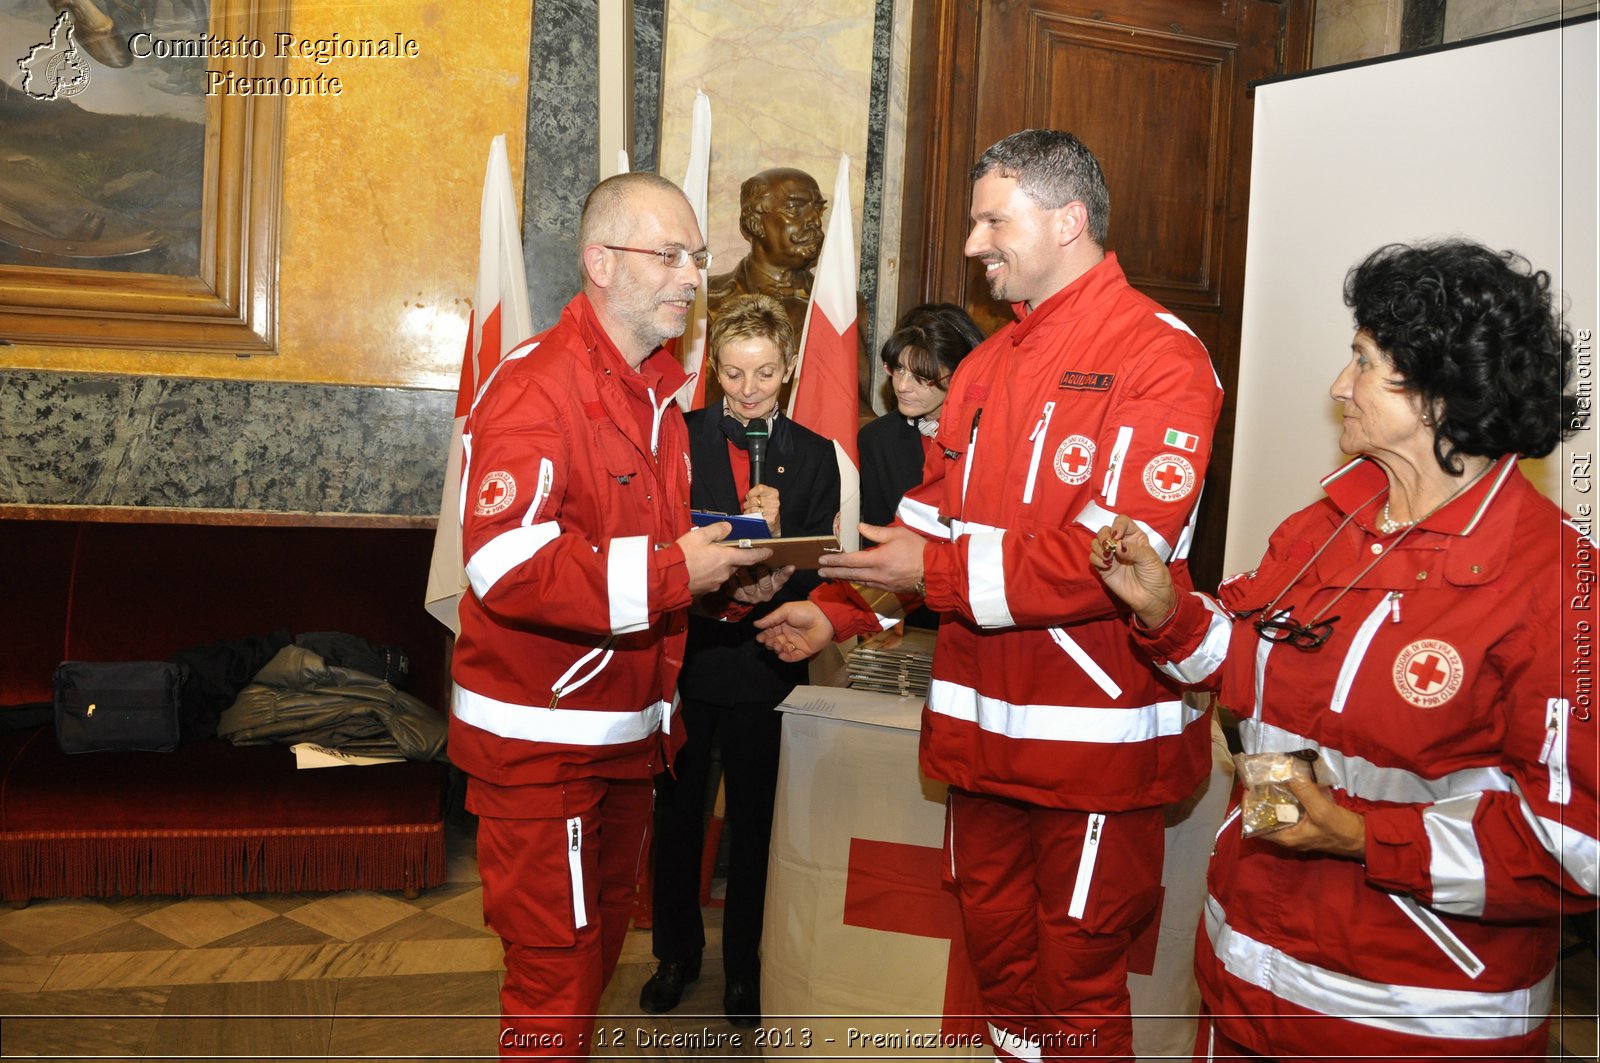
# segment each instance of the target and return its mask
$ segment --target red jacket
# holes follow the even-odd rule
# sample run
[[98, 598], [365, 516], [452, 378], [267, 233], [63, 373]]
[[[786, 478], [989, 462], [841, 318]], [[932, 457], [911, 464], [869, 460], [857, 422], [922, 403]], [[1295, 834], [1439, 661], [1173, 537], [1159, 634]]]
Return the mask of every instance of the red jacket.
[[[1091, 536], [1117, 513], [1127, 513], [1149, 529], [1182, 574], [1222, 394], [1205, 349], [1183, 323], [1129, 286], [1113, 254], [973, 351], [956, 370], [940, 417], [939, 452], [902, 502], [895, 520], [925, 535], [926, 604], [945, 615], [938, 634], [921, 748], [924, 771], [963, 788], [1051, 807], [1103, 813], [1146, 808], [1187, 797], [1210, 768], [1209, 723], [1180, 702], [1176, 686], [1156, 672], [1130, 642], [1126, 622], [1087, 562]], [[847, 588], [835, 583], [815, 593], [841, 638], [875, 629], [879, 622]]]
[[461, 630], [454, 652], [450, 759], [475, 778], [501, 786], [565, 781], [580, 777], [649, 778], [664, 766], [683, 739], [673, 731], [674, 689], [683, 654], [689, 589], [682, 550], [674, 541], [690, 527], [688, 446], [683, 418], [671, 399], [687, 378], [672, 356], [658, 349], [634, 374], [601, 329], [585, 296], [579, 294], [535, 346], [505, 360], [480, 390], [466, 422], [463, 479], [463, 545], [471, 591], [461, 602]]
[[[1173, 620], [1145, 641], [1174, 677], [1212, 690], [1239, 716], [1246, 752], [1315, 749], [1336, 801], [1365, 815], [1366, 860], [1297, 853], [1260, 839], [1242, 840], [1236, 814], [1224, 825], [1209, 873], [1210, 898], [1197, 970], [1208, 1007], [1232, 1038], [1271, 1056], [1345, 1052], [1395, 1058], [1413, 1053], [1507, 1057], [1544, 1053], [1562, 913], [1593, 908], [1600, 849], [1596, 799], [1600, 720], [1591, 719], [1594, 546], [1526, 481], [1508, 456], [1465, 493], [1404, 535], [1379, 536], [1373, 522], [1388, 493], [1384, 473], [1369, 460], [1354, 461], [1324, 481], [1328, 498], [1292, 516], [1276, 530], [1258, 570], [1224, 583], [1220, 601], [1186, 594]], [[1307, 622], [1343, 588], [1328, 642], [1313, 651], [1267, 642], [1231, 613], [1262, 608], [1292, 582], [1278, 606]], [[1324, 543], [1330, 544], [1298, 580], [1294, 578]]]

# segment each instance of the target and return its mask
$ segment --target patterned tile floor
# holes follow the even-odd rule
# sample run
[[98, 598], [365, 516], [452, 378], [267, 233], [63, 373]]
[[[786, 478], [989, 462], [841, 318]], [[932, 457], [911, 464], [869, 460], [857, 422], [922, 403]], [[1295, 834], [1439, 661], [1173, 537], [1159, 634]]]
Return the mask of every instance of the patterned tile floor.
[[[470, 831], [452, 830], [449, 882], [410, 902], [397, 894], [363, 893], [45, 901], [17, 910], [0, 909], [0, 1057], [70, 1060], [353, 1058], [376, 1060], [470, 1058], [492, 1053], [498, 1030], [499, 941], [482, 926], [480, 887]], [[623, 1044], [596, 1053], [621, 1057], [713, 1058], [669, 1045], [654, 1047], [638, 1032], [735, 1034], [720, 1012], [721, 979], [716, 967], [720, 910], [710, 909], [706, 971], [671, 1016], [637, 1017], [637, 991], [653, 970], [648, 931], [633, 930], [601, 1009], [628, 1032]], [[1563, 964], [1562, 1003], [1568, 1017], [1554, 1032], [1551, 1058], [1596, 1059], [1596, 960], [1587, 950]], [[719, 1051], [715, 1058], [757, 1054], [747, 1047]]]

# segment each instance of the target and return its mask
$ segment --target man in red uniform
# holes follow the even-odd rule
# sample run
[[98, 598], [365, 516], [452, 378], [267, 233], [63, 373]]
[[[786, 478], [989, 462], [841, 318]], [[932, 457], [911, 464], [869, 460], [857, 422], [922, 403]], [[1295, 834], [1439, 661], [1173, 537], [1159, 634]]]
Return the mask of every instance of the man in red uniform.
[[471, 591], [460, 604], [461, 630], [454, 654], [450, 758], [468, 774], [467, 808], [479, 816], [477, 843], [486, 921], [504, 940], [505, 964], [502, 1054], [587, 1057], [597, 1003], [621, 953], [651, 800], [652, 779], [681, 744], [674, 693], [691, 597], [722, 585], [738, 567], [763, 560], [769, 552], [719, 545], [729, 526], [690, 529], [688, 436], [672, 396], [686, 383], [685, 373], [661, 343], [683, 331], [707, 253], [694, 213], [677, 187], [653, 174], [612, 177], [596, 186], [585, 203], [579, 238], [583, 286], [554, 327], [506, 358], [478, 393], [464, 431], [463, 547]]
[[1012, 303], [1019, 320], [1000, 329], [957, 367], [922, 484], [907, 493], [890, 528], [863, 527], [874, 548], [837, 557], [822, 573], [838, 580], [758, 621], [764, 642], [788, 660], [813, 654], [829, 641], [878, 629], [921, 600], [942, 615], [923, 725], [920, 760], [926, 775], [950, 783], [946, 847], [992, 1040], [1001, 1058], [1133, 1057], [1125, 958], [1134, 930], [1160, 897], [1164, 804], [1188, 797], [1210, 768], [1209, 722], [1133, 650], [1123, 618], [1088, 566], [1088, 543], [1110, 514], [1127, 513], [1182, 574], [1222, 393], [1203, 346], [1180, 320], [1129, 286], [1114, 256], [1104, 251], [1110, 201], [1098, 163], [1075, 136], [1031, 129], [997, 142], [977, 162], [967, 255], [983, 261], [992, 294]]

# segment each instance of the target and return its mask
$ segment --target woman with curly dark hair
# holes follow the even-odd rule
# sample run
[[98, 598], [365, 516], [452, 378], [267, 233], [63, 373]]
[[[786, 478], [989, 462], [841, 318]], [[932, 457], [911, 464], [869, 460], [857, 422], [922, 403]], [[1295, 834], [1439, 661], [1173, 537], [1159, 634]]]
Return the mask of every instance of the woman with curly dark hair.
[[1226, 580], [1216, 596], [1179, 594], [1140, 529], [1122, 516], [1096, 536], [1092, 560], [1110, 590], [1132, 610], [1134, 637], [1175, 680], [1210, 691], [1239, 718], [1245, 754], [1314, 753], [1318, 782], [1292, 778], [1265, 805], [1247, 801], [1223, 824], [1211, 865], [1197, 972], [1210, 1022], [1201, 1058], [1225, 1060], [1348, 1058], [1425, 1059], [1544, 1057], [1562, 914], [1592, 910], [1600, 876], [1600, 820], [1596, 800], [1600, 721], [1591, 718], [1592, 583], [1572, 575], [1595, 570], [1595, 544], [1522, 477], [1516, 459], [1547, 455], [1572, 428], [1572, 341], [1554, 313], [1548, 277], [1515, 255], [1456, 241], [1382, 247], [1349, 273], [1344, 292], [1357, 324], [1351, 357], [1331, 389], [1343, 409], [1340, 448], [1356, 458], [1323, 481], [1326, 497], [1282, 523], [1257, 570]]

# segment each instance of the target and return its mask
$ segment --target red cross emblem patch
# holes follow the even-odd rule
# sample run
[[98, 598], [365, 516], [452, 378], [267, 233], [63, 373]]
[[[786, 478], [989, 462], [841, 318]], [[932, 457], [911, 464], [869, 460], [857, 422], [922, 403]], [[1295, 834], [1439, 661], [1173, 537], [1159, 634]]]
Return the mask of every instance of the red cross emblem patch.
[[501, 512], [510, 506], [516, 497], [516, 485], [512, 475], [502, 470], [495, 470], [486, 474], [477, 490], [474, 513], [479, 516], [490, 516]]
[[1070, 485], [1080, 485], [1090, 477], [1095, 451], [1095, 443], [1084, 435], [1071, 435], [1062, 442], [1055, 453], [1054, 460], [1054, 469], [1059, 479]]
[[1459, 653], [1448, 643], [1432, 639], [1422, 639], [1407, 645], [1396, 658], [1392, 676], [1395, 688], [1406, 701], [1421, 708], [1434, 708], [1449, 700], [1461, 687], [1464, 676], [1464, 667]]
[[1143, 472], [1143, 483], [1150, 495], [1162, 501], [1176, 501], [1188, 495], [1196, 485], [1196, 476], [1192, 464], [1182, 455], [1168, 452], [1158, 455], [1150, 460]]

